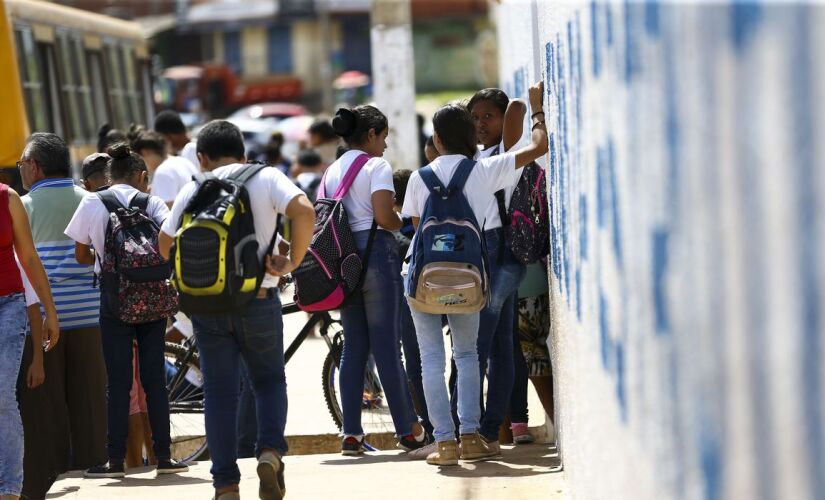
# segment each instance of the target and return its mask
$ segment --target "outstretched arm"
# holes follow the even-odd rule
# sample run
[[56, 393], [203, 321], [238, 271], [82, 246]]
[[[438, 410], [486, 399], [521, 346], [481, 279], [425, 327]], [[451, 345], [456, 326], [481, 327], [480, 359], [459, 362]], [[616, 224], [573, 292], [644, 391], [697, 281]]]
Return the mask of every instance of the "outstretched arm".
[[548, 149], [548, 141], [545, 123], [545, 117], [542, 109], [543, 105], [543, 97], [544, 89], [543, 83], [541, 80], [529, 88], [529, 93], [530, 105], [533, 115], [531, 118], [532, 127], [531, 138], [531, 144], [514, 152], [516, 168], [519, 168], [539, 158], [547, 153]]

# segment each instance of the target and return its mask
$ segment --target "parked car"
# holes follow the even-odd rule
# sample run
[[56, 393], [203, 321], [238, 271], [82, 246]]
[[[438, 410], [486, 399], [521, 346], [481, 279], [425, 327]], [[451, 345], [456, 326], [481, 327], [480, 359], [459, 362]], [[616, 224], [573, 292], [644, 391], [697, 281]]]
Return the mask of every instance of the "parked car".
[[292, 103], [276, 102], [265, 102], [241, 108], [230, 115], [228, 119], [251, 119], [272, 121], [277, 123], [278, 121], [295, 116], [307, 115], [308, 111], [304, 106]]

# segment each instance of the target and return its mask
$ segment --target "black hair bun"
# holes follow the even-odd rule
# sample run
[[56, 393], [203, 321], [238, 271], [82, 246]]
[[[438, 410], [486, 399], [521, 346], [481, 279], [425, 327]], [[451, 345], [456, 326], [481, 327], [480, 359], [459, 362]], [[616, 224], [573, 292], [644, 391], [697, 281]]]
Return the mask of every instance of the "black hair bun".
[[356, 129], [357, 121], [355, 113], [351, 110], [347, 108], [339, 108], [336, 113], [332, 121], [332, 125], [336, 135], [346, 138], [352, 135]]
[[127, 158], [131, 155], [131, 151], [129, 146], [126, 142], [122, 142], [111, 145], [106, 151], [113, 160], [118, 160]]
[[110, 124], [106, 123], [100, 127], [100, 128], [98, 132], [98, 138], [100, 139], [104, 139], [107, 135], [113, 128]]

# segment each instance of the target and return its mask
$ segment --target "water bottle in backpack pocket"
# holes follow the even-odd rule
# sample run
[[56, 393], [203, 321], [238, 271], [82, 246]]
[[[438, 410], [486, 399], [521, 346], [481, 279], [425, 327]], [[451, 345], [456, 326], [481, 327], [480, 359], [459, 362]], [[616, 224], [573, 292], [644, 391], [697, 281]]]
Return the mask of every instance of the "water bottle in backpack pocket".
[[178, 311], [178, 295], [170, 282], [171, 268], [169, 263], [160, 255], [158, 241], [160, 228], [146, 212], [150, 196], [143, 193], [136, 194], [128, 207], [123, 207], [112, 191], [103, 191], [97, 194], [109, 212], [109, 220], [105, 233], [103, 258], [101, 262], [101, 291], [104, 296], [102, 301], [109, 314], [128, 324], [137, 324], [155, 321], [173, 316]]
[[369, 155], [363, 154], [358, 156], [350, 166], [332, 197], [327, 199], [325, 187], [325, 176], [318, 187], [318, 198], [315, 202], [316, 219], [313, 236], [303, 261], [292, 273], [295, 284], [295, 301], [301, 310], [308, 312], [327, 311], [340, 308], [344, 301], [360, 284], [377, 228], [374, 222], [371, 230], [364, 261], [360, 257], [349, 223], [348, 217], [342, 201], [363, 166], [370, 159]]
[[464, 159], [458, 166], [447, 188], [443, 185], [429, 166], [419, 170], [419, 175], [429, 190], [430, 194], [420, 218], [419, 227], [412, 241], [410, 260], [405, 279], [405, 292], [410, 307], [418, 311], [433, 314], [460, 314], [477, 312], [485, 307], [489, 299], [489, 282], [486, 246], [483, 233], [463, 192], [464, 185], [472, 170], [475, 162]]

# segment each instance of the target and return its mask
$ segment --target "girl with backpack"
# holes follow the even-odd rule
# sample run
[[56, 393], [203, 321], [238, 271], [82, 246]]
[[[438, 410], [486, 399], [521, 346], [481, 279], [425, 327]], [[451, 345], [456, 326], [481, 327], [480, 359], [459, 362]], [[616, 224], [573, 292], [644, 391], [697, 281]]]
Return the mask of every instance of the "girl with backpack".
[[145, 391], [158, 474], [186, 472], [189, 466], [171, 459], [169, 411], [165, 377], [164, 338], [167, 319], [177, 311], [177, 298], [169, 282], [170, 269], [160, 255], [158, 245], [159, 228], [169, 215], [169, 209], [161, 197], [145, 195], [149, 187], [148, 170], [143, 160], [124, 143], [117, 143], [107, 150], [112, 184], [108, 190], [89, 194], [82, 200], [64, 232], [75, 241], [75, 252], [78, 263], [95, 266], [96, 273], [100, 276], [101, 296], [100, 328], [108, 381], [107, 400], [107, 441], [108, 463], [90, 467], [84, 475], [90, 478], [124, 478], [131, 388], [133, 384], [132, 356], [134, 339], [138, 343], [140, 379]]
[[374, 106], [364, 105], [352, 109], [340, 108], [333, 119], [334, 132], [344, 140], [350, 149], [327, 169], [323, 180], [325, 193], [334, 193], [351, 168], [361, 168], [343, 200], [354, 240], [366, 269], [362, 273], [362, 283], [348, 298], [340, 312], [345, 333], [340, 373], [343, 427], [342, 455], [356, 455], [364, 452], [361, 410], [364, 394], [364, 375], [370, 352], [374, 358], [399, 440], [398, 446], [408, 451], [424, 447], [426, 435], [415, 414], [401, 359], [399, 324], [399, 301], [401, 296], [400, 261], [397, 244], [391, 231], [401, 229], [402, 221], [393, 208], [394, 200], [393, 174], [390, 164], [382, 158], [385, 149], [388, 124], [386, 116]]
[[[478, 399], [480, 392], [479, 352], [478, 343], [481, 313], [448, 314], [453, 340], [453, 355], [458, 369], [457, 386], [460, 450], [455, 438], [455, 425], [452, 418], [449, 399], [444, 378], [445, 360], [441, 315], [424, 311], [411, 307], [421, 354], [424, 389], [430, 419], [434, 427], [436, 445], [414, 453], [421, 456], [428, 451], [427, 462], [434, 465], [456, 465], [459, 458], [466, 460], [483, 459], [497, 454], [499, 449], [488, 444], [479, 434], [480, 409]], [[422, 176], [433, 174], [446, 190], [446, 196], [452, 198], [456, 194], [450, 186], [456, 175], [464, 180], [460, 192], [475, 219], [475, 227], [482, 228], [489, 224], [491, 211], [495, 210], [495, 201], [491, 193], [508, 186], [516, 170], [544, 155], [548, 149], [543, 113], [533, 114], [531, 144], [516, 151], [480, 159], [468, 170], [466, 166], [476, 155], [476, 130], [470, 113], [462, 106], [451, 104], [440, 109], [433, 117], [435, 145], [441, 155], [424, 170], [417, 171], [410, 177], [402, 213], [412, 217], [417, 229], [415, 240], [428, 231], [418, 223], [431, 201], [431, 192]], [[490, 255], [483, 267], [491, 267], [490, 279], [494, 296], [496, 284], [493, 249], [502, 231], [500, 227], [485, 231], [484, 238]], [[438, 238], [437, 234], [431, 251], [456, 251], [470, 243], [467, 238]], [[414, 250], [407, 280], [419, 280], [418, 289], [407, 288], [411, 306], [415, 305], [421, 288], [419, 271], [413, 267], [417, 257]], [[541, 111], [544, 85], [540, 82], [530, 88], [530, 103], [533, 110]], [[512, 339], [509, 339], [510, 353], [512, 357]], [[417, 294], [414, 300], [410, 294], [411, 290]], [[483, 241], [479, 247], [484, 251]]]

